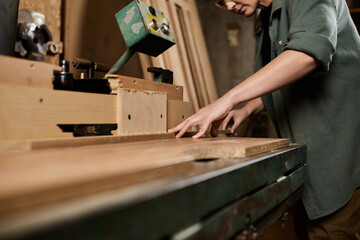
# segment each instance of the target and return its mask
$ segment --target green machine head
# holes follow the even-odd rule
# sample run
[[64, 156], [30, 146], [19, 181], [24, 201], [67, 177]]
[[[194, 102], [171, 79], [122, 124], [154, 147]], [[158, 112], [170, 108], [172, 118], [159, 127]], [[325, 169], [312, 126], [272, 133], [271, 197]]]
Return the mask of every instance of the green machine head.
[[116, 14], [115, 16], [126, 44], [129, 49], [127, 51], [110, 70], [108, 74], [116, 74], [131, 57], [136, 52], [140, 52], [155, 57], [162, 53], [172, 46], [176, 43], [170, 27], [170, 22], [167, 20], [162, 12], [138, 0], [135, 0], [128, 5]]

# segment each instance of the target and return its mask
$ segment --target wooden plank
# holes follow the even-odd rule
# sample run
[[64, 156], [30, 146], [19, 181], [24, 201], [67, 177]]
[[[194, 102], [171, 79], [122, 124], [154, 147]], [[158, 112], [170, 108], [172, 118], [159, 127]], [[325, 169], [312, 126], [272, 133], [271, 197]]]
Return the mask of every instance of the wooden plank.
[[59, 66], [41, 62], [33, 61], [0, 55], [0, 83], [9, 85], [18, 86], [24, 86], [46, 88], [53, 89], [52, 80], [54, 75], [53, 74], [54, 71], [61, 71], [61, 67]]
[[170, 139], [174, 139], [175, 135], [171, 133], [163, 133], [161, 134], [151, 134], [139, 135], [117, 136], [103, 136], [81, 137], [62, 138], [46, 139], [37, 139], [14, 141], [0, 141], [0, 151], [15, 150], [34, 150], [50, 148], [63, 148], [84, 146], [93, 145], [123, 143], [138, 142], [154, 140]]
[[[186, 20], [188, 21], [188, 25], [192, 26], [191, 31], [192, 38], [195, 50], [195, 57], [196, 61], [200, 64], [199, 75], [202, 86], [205, 88], [209, 103], [210, 103], [218, 99], [218, 93], [214, 78], [212, 66], [211, 65], [204, 34], [200, 19], [199, 12], [196, 1], [189, 1], [190, 6], [186, 16], [187, 16]], [[174, 1], [181, 2], [176, 0]]]
[[[166, 6], [167, 17], [171, 23], [171, 27], [175, 37], [177, 44], [166, 52], [161, 55], [160, 57], [168, 55], [171, 60], [173, 65], [170, 69], [174, 69], [174, 79], [176, 83], [180, 82], [185, 87], [184, 96], [184, 100], [192, 102], [195, 110], [196, 111], [200, 109], [201, 105], [196, 87], [195, 87], [193, 74], [190, 63], [185, 41], [183, 28], [179, 19], [178, 12], [182, 6], [187, 4], [184, 0], [181, 5], [177, 5], [172, 1], [156, 1], [156, 4], [160, 4], [162, 8]], [[152, 1], [152, 4], [155, 4], [155, 1]]]
[[166, 92], [167, 94], [167, 99], [170, 100], [178, 100], [182, 101], [183, 99], [183, 88], [184, 87], [175, 85], [156, 82], [153, 81], [136, 78], [126, 76], [116, 75], [107, 75], [112, 91], [112, 95], [117, 93], [117, 88], [139, 89], [142, 90], [162, 92]]
[[179, 101], [168, 100], [167, 105], [167, 117], [168, 115], [167, 123], [167, 130], [176, 126], [186, 119], [194, 114], [193, 106], [191, 102], [187, 102]]
[[[282, 139], [252, 138], [223, 138], [218, 138], [203, 139], [209, 144], [205, 145], [198, 145], [193, 147], [189, 152], [190, 154], [194, 155], [196, 159], [203, 159], [226, 158], [243, 158], [266, 152], [285, 147], [289, 145], [289, 139]], [[241, 142], [241, 145], [238, 143]]]
[[170, 175], [174, 172], [178, 173], [189, 169], [188, 163], [197, 160], [217, 158], [241, 158], [287, 146], [290, 141], [287, 139], [224, 138], [191, 139], [191, 138], [167, 140], [149, 141], [143, 142], [89, 146], [74, 148], [48, 149], [33, 151], [15, 151], [0, 152], [0, 220], [10, 213], [14, 213], [23, 208], [32, 208], [43, 204], [86, 195], [101, 191], [122, 187], [156, 177]]
[[93, 123], [104, 124], [113, 124], [117, 123], [116, 108], [116, 96], [100, 94], [84, 93], [46, 89], [47, 88], [13, 87], [4, 85], [0, 85], [0, 117], [1, 121], [0, 136], [0, 140], [10, 140], [36, 138], [61, 137], [68, 137], [73, 134], [63, 133], [57, 126], [57, 124], [89, 124]]
[[177, 5], [177, 12], [179, 21], [181, 26], [188, 58], [195, 88], [199, 101], [201, 108], [209, 104], [209, 101], [207, 92], [200, 75], [201, 71], [200, 62], [196, 60], [197, 54], [197, 50], [194, 46], [194, 38], [192, 30], [194, 26], [188, 22], [193, 23], [192, 19], [192, 15], [182, 7], [179, 7], [182, 5]]
[[118, 88], [118, 107], [117, 112], [118, 120], [117, 118], [118, 127], [117, 131], [119, 136], [120, 135], [146, 134], [151, 133], [166, 133], [167, 112], [166, 105], [167, 107], [166, 93], [162, 92], [148, 91], [136, 89]]

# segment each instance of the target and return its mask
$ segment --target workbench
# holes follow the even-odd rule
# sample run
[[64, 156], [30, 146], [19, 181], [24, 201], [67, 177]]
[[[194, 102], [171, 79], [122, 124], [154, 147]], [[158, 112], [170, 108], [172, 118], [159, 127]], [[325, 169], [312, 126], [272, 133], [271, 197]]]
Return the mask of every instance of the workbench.
[[[270, 140], [227, 137], [218, 138], [153, 140], [130, 143], [121, 143], [71, 147], [55, 147], [33, 150], [0, 151], [0, 238], [24, 239], [227, 239], [242, 233], [246, 239], [250, 239], [282, 216], [299, 197], [300, 190], [306, 175], [306, 146], [275, 140], [271, 142], [274, 150], [269, 151], [268, 145], [259, 145], [244, 152], [243, 146]], [[245, 157], [250, 152], [251, 157]]]

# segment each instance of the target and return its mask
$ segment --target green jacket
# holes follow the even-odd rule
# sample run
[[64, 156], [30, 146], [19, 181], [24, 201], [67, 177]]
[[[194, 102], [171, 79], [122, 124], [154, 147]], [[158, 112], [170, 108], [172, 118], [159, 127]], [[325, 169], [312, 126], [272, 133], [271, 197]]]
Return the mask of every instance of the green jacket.
[[[360, 186], [360, 41], [359, 35], [351, 19], [345, 0], [273, 0], [269, 26], [269, 33], [271, 41], [271, 60], [284, 51], [289, 50], [297, 50], [312, 56], [321, 63], [321, 67], [305, 78], [287, 87], [262, 97], [265, 106], [278, 132], [281, 137], [290, 138], [293, 142], [306, 144], [308, 148], [308, 178], [305, 184], [302, 199], [310, 219], [315, 219], [332, 213], [346, 204], [352, 196], [354, 190]], [[259, 23], [257, 27], [258, 50], [257, 55], [257, 69], [263, 67], [261, 51], [263, 32]]]

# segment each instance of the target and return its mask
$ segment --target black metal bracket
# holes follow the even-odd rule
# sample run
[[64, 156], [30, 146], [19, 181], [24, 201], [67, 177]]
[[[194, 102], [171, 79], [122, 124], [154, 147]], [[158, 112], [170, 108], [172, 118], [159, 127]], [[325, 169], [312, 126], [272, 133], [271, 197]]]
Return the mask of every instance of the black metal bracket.
[[173, 72], [169, 70], [161, 68], [154, 67], [150, 67], [146, 69], [149, 72], [154, 73], [154, 81], [159, 82], [171, 84], [173, 84]]

